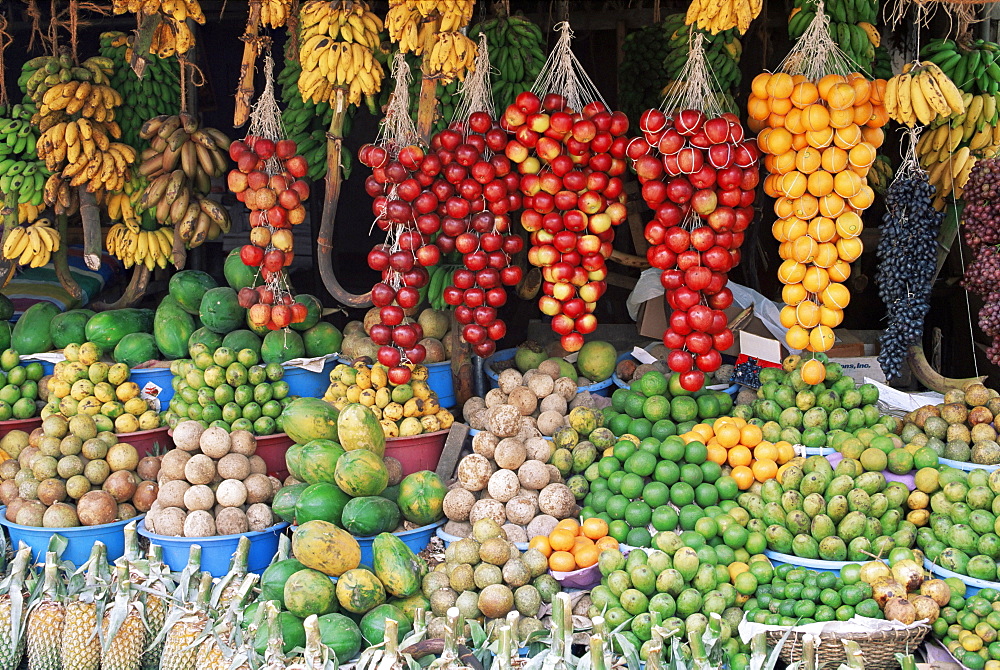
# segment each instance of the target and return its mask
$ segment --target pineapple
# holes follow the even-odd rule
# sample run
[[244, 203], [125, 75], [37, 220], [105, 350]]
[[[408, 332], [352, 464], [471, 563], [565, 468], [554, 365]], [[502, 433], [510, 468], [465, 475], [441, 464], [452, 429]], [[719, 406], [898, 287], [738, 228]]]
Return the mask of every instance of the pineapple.
[[111, 609], [105, 612], [102, 622], [102, 643], [101, 666], [104, 670], [140, 670], [141, 656], [146, 646], [146, 629], [137, 592], [133, 586], [127, 564], [119, 564], [117, 568], [116, 581], [116, 596]]
[[250, 540], [244, 536], [239, 540], [237, 549], [232, 559], [229, 572], [222, 578], [217, 586], [213, 595], [213, 604], [217, 610], [223, 612], [227, 610], [232, 602], [238, 597], [241, 591], [241, 587], [248, 572], [248, 555], [250, 547]]
[[229, 670], [236, 656], [236, 651], [243, 642], [243, 632], [239, 622], [241, 614], [253, 593], [253, 589], [259, 577], [253, 573], [243, 576], [241, 587], [224, 612], [216, 609], [209, 612], [215, 620], [205, 641], [199, 646], [196, 661], [196, 670]]
[[44, 570], [44, 579], [41, 593], [38, 599], [31, 605], [26, 629], [27, 639], [28, 670], [61, 670], [61, 660], [60, 649], [66, 611], [61, 591], [61, 584], [57, 554], [53, 552], [47, 552]]
[[[168, 613], [168, 598], [174, 587], [169, 570], [162, 562], [162, 548], [158, 545], [150, 544], [147, 560], [148, 572], [143, 586], [149, 590], [144, 590], [140, 597], [144, 605], [145, 621], [148, 631], [148, 640], [152, 642], [159, 638]], [[150, 645], [142, 654], [141, 665], [142, 670], [158, 670], [164, 642], [158, 641]]]
[[197, 670], [197, 645], [206, 637], [206, 627], [209, 621], [207, 609], [211, 594], [212, 576], [206, 572], [202, 574], [199, 591], [195, 602], [187, 606], [182, 605], [171, 611], [164, 626], [165, 636], [160, 666], [162, 670]]
[[[60, 650], [61, 663], [63, 670], [96, 670], [100, 667], [101, 647], [98, 631], [102, 606], [108, 590], [108, 570], [105, 544], [96, 541], [87, 563], [71, 578]], [[86, 569], [86, 581], [83, 585], [78, 585], [80, 574]]]
[[24, 653], [25, 639], [24, 633], [26, 620], [25, 601], [25, 582], [27, 577], [31, 575], [31, 550], [23, 545], [11, 563], [11, 570], [8, 576], [0, 582], [0, 670], [17, 670]]

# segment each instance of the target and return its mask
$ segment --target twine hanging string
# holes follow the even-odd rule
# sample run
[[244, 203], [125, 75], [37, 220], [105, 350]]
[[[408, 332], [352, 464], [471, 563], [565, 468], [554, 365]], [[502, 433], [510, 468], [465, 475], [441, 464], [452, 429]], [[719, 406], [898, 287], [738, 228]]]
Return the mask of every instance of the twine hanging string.
[[450, 120], [466, 124], [471, 114], [477, 112], [485, 112], [495, 118], [491, 79], [492, 70], [490, 62], [486, 34], [480, 35], [474, 71], [466, 77], [459, 91], [460, 99]]
[[[848, 75], [859, 70], [833, 40], [830, 33], [830, 20], [825, 12], [824, 0], [817, 0], [814, 18], [805, 31], [796, 42], [792, 49], [779, 65], [777, 70], [792, 75], [801, 74], [814, 83], [824, 76], [830, 74]], [[860, 73], [871, 79], [871, 74], [861, 69]]]
[[531, 89], [540, 98], [549, 93], [562, 95], [571, 109], [579, 112], [589, 103], [598, 101], [607, 106], [599, 91], [571, 49], [573, 33], [568, 22], [563, 21], [555, 26], [555, 30], [561, 33], [555, 47], [548, 57]]
[[180, 111], [185, 112], [189, 112], [187, 87], [188, 83], [197, 88], [203, 86], [206, 82], [204, 74], [198, 66], [192, 62], [188, 60], [186, 54], [178, 54], [177, 57], [179, 65], [180, 101]]
[[392, 67], [392, 74], [394, 81], [394, 86], [375, 143], [385, 148], [391, 156], [395, 157], [400, 149], [408, 145], [421, 144], [420, 138], [409, 112], [410, 103], [409, 96], [409, 88], [412, 78], [410, 68], [403, 53], [397, 52], [394, 57]]
[[[265, 85], [257, 101], [252, 107], [250, 118], [249, 134], [257, 137], [269, 139], [276, 142], [286, 137], [280, 111], [274, 92], [274, 60], [270, 49], [265, 52], [264, 65]], [[266, 163], [266, 172], [270, 175], [279, 174], [282, 170], [281, 162], [276, 156], [272, 156]]]
[[653, 10], [652, 19], [654, 24], [660, 23], [661, 19], [661, 4], [660, 0], [654, 0], [653, 5]]
[[725, 110], [724, 102], [718, 93], [722, 88], [709, 67], [704, 47], [704, 37], [701, 32], [692, 30], [689, 36], [689, 53], [687, 61], [675, 81], [667, 90], [661, 110], [669, 116], [683, 109], [691, 109], [700, 110], [710, 117], [720, 116]]
[[27, 13], [31, 20], [31, 30], [28, 48], [28, 51], [34, 51], [36, 37], [43, 44], [43, 48], [54, 53], [54, 50], [48, 42], [48, 38], [42, 28], [42, 20], [41, 11], [38, 5], [38, 0], [29, 0], [27, 9]]
[[4, 76], [5, 68], [4, 55], [6, 50], [13, 42], [13, 38], [7, 31], [9, 25], [8, 21], [4, 15], [0, 15], [0, 105], [6, 106], [9, 102], [6, 84], [6, 80]]
[[997, 0], [895, 0], [885, 7], [886, 25], [898, 25], [905, 21], [910, 5], [915, 4], [919, 10], [917, 28], [927, 28], [939, 9], [945, 12], [948, 18], [949, 27], [944, 36], [951, 35], [954, 28], [956, 35], [962, 35], [972, 25], [986, 19], [977, 16], [977, 6], [991, 4]]

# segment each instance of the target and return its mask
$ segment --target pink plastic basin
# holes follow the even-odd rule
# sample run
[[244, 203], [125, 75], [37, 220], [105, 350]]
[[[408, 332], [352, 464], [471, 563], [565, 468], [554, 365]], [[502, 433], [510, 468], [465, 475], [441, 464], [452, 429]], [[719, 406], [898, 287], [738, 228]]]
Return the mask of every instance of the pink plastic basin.
[[404, 476], [420, 471], [427, 470], [433, 471], [437, 468], [449, 430], [441, 430], [434, 432], [412, 436], [387, 439], [384, 456], [390, 456], [398, 460], [401, 464]]
[[13, 430], [20, 430], [30, 434], [36, 428], [40, 427], [42, 423], [41, 416], [27, 419], [16, 419], [0, 422], [0, 440]]

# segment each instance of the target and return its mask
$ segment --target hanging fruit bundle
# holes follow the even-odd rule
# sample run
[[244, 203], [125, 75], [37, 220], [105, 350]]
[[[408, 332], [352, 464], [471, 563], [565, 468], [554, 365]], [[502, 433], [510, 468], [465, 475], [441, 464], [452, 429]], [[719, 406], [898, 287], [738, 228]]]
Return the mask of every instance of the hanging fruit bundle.
[[889, 79], [886, 85], [883, 103], [890, 118], [911, 128], [916, 124], [925, 126], [934, 121], [965, 113], [966, 109], [962, 93], [934, 62], [928, 61], [916, 63], [907, 63], [902, 74], [896, 75]]
[[30, 223], [36, 220], [44, 209], [44, 188], [49, 175], [44, 162], [37, 157], [36, 146], [40, 131], [29, 121], [38, 109], [32, 101], [0, 107], [0, 194], [17, 194], [18, 224]]
[[971, 40], [934, 39], [926, 42], [920, 50], [920, 58], [934, 63], [939, 66], [943, 73], [961, 89], [970, 93], [982, 93], [991, 95], [1000, 92], [1000, 47], [997, 43], [981, 39]]
[[779, 219], [771, 226], [783, 261], [778, 271], [785, 306], [781, 312], [781, 323], [788, 329], [785, 340], [792, 350], [828, 351], [834, 344], [833, 328], [840, 324], [851, 294], [844, 283], [851, 274], [850, 263], [861, 257], [862, 212], [874, 201], [874, 192], [865, 179], [885, 136], [882, 129], [889, 118], [882, 104], [886, 84], [883, 80], [870, 81], [852, 69], [831, 39], [826, 15], [818, 10], [811, 24], [775, 74], [762, 73], [754, 79], [748, 105], [752, 129], [759, 130], [758, 145], [765, 154], [764, 164], [769, 173], [764, 182], [765, 193], [776, 199], [774, 209]]
[[280, 122], [280, 113], [273, 95], [273, 60], [269, 52], [265, 59], [266, 85], [251, 113], [250, 131], [246, 138], [233, 142], [229, 148], [229, 156], [238, 166], [229, 172], [227, 182], [230, 191], [250, 209], [250, 241], [240, 249], [240, 258], [246, 266], [259, 269], [264, 284], [256, 288], [241, 288], [238, 298], [241, 306], [248, 309], [248, 320], [253, 327], [275, 330], [304, 321], [308, 314], [307, 305], [294, 301], [285, 277], [286, 269], [294, 259], [294, 241], [292, 228], [307, 219], [303, 202], [309, 197], [309, 185], [303, 180], [309, 169], [304, 157], [298, 154], [295, 142], [284, 137]]
[[966, 266], [962, 284], [969, 292], [982, 296], [984, 304], [980, 311], [978, 324], [981, 330], [992, 339], [986, 351], [988, 359], [995, 364], [1000, 362], [1000, 291], [997, 286], [1000, 279], [1000, 234], [995, 223], [1000, 209], [997, 205], [998, 185], [1000, 181], [1000, 159], [992, 158], [978, 161], [972, 169], [966, 189], [965, 205], [962, 211], [962, 232], [964, 240], [974, 253], [974, 257]]
[[610, 112], [569, 47], [572, 33], [567, 22], [556, 27], [562, 34], [532, 91], [521, 93], [505, 112], [501, 124], [512, 136], [504, 152], [521, 173], [522, 227], [531, 234], [528, 262], [542, 269], [543, 283], [539, 306], [543, 314], [552, 317], [551, 328], [561, 336], [561, 345], [568, 352], [578, 351], [583, 345], [585, 335], [596, 330], [595, 303], [606, 291], [607, 259], [611, 256], [614, 228], [627, 218], [622, 176], [626, 169], [625, 154], [628, 119], [622, 112]]
[[485, 357], [495, 352], [496, 342], [506, 335], [506, 326], [496, 313], [507, 301], [505, 286], [515, 286], [522, 278], [521, 267], [511, 264], [511, 256], [523, 248], [523, 238], [510, 232], [510, 213], [520, 207], [519, 178], [508, 158], [501, 153], [507, 146], [507, 136], [494, 117], [490, 84], [490, 62], [485, 37], [481, 36], [475, 71], [466, 81], [458, 111], [449, 128], [436, 134], [431, 141], [431, 153], [422, 159], [418, 179], [426, 187], [417, 198], [423, 200], [418, 207], [417, 228], [424, 235], [436, 235], [435, 243], [443, 255], [456, 251], [461, 254], [463, 267], [451, 274], [449, 284], [443, 288], [442, 297], [445, 303], [454, 307], [456, 319], [462, 326], [462, 336], [478, 356]]
[[195, 39], [187, 23], [189, 19], [204, 26], [206, 20], [198, 0], [113, 0], [113, 11], [115, 15], [130, 12], [138, 14], [141, 25], [147, 17], [159, 12], [160, 16], [151, 38], [149, 53], [164, 58], [179, 54], [185, 54], [194, 47]]
[[754, 138], [747, 138], [737, 116], [723, 111], [720, 98], [711, 90], [711, 77], [700, 33], [692, 39], [691, 57], [681, 79], [686, 83], [673, 86], [662, 109], [645, 110], [638, 125], [644, 136], [632, 140], [627, 149], [642, 187], [642, 197], [656, 215], [645, 227], [645, 238], [651, 245], [646, 255], [651, 265], [662, 271], [661, 279], [672, 313], [662, 341], [670, 350], [667, 362], [672, 371], [679, 373], [681, 386], [692, 391], [702, 387], [706, 373], [714, 372], [723, 364], [721, 355], [734, 341], [724, 310], [734, 302], [732, 292], [726, 285], [729, 271], [739, 263], [744, 232], [754, 218], [753, 202], [759, 178], [757, 163], [759, 155]]
[[686, 14], [686, 24], [691, 25], [696, 24], [698, 28], [709, 32], [713, 35], [736, 28], [744, 35], [749, 28], [750, 24], [760, 13], [763, 5], [762, 0], [725, 0], [721, 2], [712, 2], [708, 0], [692, 0]]
[[888, 53], [884, 48], [880, 50], [881, 36], [876, 24], [879, 17], [879, 0], [829, 0], [819, 3], [814, 0], [795, 0], [789, 17], [788, 28], [789, 39], [798, 40], [813, 21], [816, 13], [824, 13], [829, 21], [829, 34], [848, 60], [851, 68], [860, 71], [871, 71], [873, 61], [881, 54], [884, 59], [888, 60]]
[[382, 20], [370, 10], [368, 4], [360, 0], [309, 0], [302, 5], [299, 14], [299, 58], [301, 69], [298, 80], [298, 87], [303, 101], [332, 103], [337, 98], [337, 91], [344, 92], [348, 105], [359, 105], [365, 97], [371, 98], [381, 90], [384, 71], [374, 52], [381, 47]]
[[423, 75], [446, 84], [456, 79], [464, 80], [467, 71], [473, 69], [477, 50], [476, 43], [462, 32], [472, 18], [474, 0], [447, 0], [443, 2], [432, 0], [391, 0], [385, 23], [391, 41], [397, 43], [401, 52], [425, 57]]
[[943, 217], [932, 205], [934, 190], [929, 182], [927, 173], [919, 167], [915, 155], [916, 133], [910, 132], [907, 153], [895, 179], [888, 189], [878, 248], [879, 264], [877, 283], [880, 297], [887, 308], [887, 321], [880, 337], [879, 362], [887, 378], [898, 377], [910, 345], [921, 345], [925, 317], [929, 309], [932, 284], [936, 272], [937, 240]]
[[426, 355], [421, 324], [407, 318], [407, 311], [415, 310], [421, 301], [421, 290], [430, 280], [426, 268], [438, 264], [441, 251], [418, 228], [415, 215], [422, 207], [420, 197], [424, 189], [416, 177], [427, 174], [420, 170], [425, 156], [408, 110], [410, 70], [403, 55], [398, 52], [393, 62], [394, 91], [376, 143], [362, 146], [358, 154], [359, 161], [372, 169], [372, 175], [366, 179], [366, 192], [375, 199], [372, 208], [378, 228], [387, 233], [385, 242], [374, 247], [368, 255], [368, 266], [381, 273], [382, 280], [372, 288], [371, 296], [374, 306], [379, 309], [379, 323], [373, 325], [368, 334], [378, 346], [377, 361], [389, 368], [389, 380], [396, 385], [410, 381], [413, 366], [423, 361]]

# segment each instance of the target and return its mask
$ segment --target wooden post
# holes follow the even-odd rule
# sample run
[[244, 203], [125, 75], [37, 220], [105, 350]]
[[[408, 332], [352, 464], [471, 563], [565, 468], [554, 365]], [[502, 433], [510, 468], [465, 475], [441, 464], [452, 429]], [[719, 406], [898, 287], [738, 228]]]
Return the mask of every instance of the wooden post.
[[[3, 227], [2, 237], [0, 237], [0, 249], [6, 241], [10, 233], [18, 224], [18, 211], [17, 206], [18, 194], [13, 191], [5, 195], [3, 206], [0, 210], [0, 217]], [[0, 288], [6, 285], [15, 267], [15, 260], [0, 257]]]
[[234, 127], [239, 128], [243, 126], [249, 118], [250, 112], [250, 105], [254, 92], [254, 82], [255, 64], [259, 53], [259, 33], [261, 8], [262, 0], [250, 0], [250, 11], [246, 31], [242, 38], [244, 44], [240, 75], [240, 83], [235, 98]]
[[429, 144], [431, 138], [435, 112], [438, 104], [436, 95], [437, 79], [429, 78], [426, 73], [429, 68], [429, 61], [431, 52], [435, 43], [440, 21], [439, 19], [432, 19], [432, 26], [425, 26], [424, 32], [423, 57], [421, 69], [423, 73], [418, 103], [417, 122], [417, 132], [424, 142]]
[[320, 275], [325, 287], [334, 299], [347, 307], [364, 308], [371, 305], [371, 292], [357, 295], [347, 292], [335, 277], [332, 265], [333, 233], [343, 178], [341, 166], [341, 156], [343, 141], [343, 128], [347, 107], [344, 90], [337, 88], [331, 123], [327, 135], [327, 167], [325, 195], [320, 227], [317, 240], [317, 259]]
[[95, 271], [100, 269], [103, 245], [100, 221], [100, 211], [94, 194], [88, 191], [84, 186], [79, 186], [78, 191], [78, 196], [80, 200], [80, 211], [84, 243], [84, 259], [88, 268]]
[[55, 273], [62, 286], [74, 299], [81, 301], [84, 294], [70, 272], [67, 253], [68, 245], [68, 215], [59, 213], [56, 217], [57, 228], [61, 241], [58, 250], [53, 252], [53, 262]]
[[103, 311], [130, 307], [137, 303], [144, 295], [148, 286], [151, 273], [144, 264], [136, 264], [133, 269], [133, 275], [128, 286], [119, 300], [112, 303], [94, 303], [92, 307], [96, 310]]

